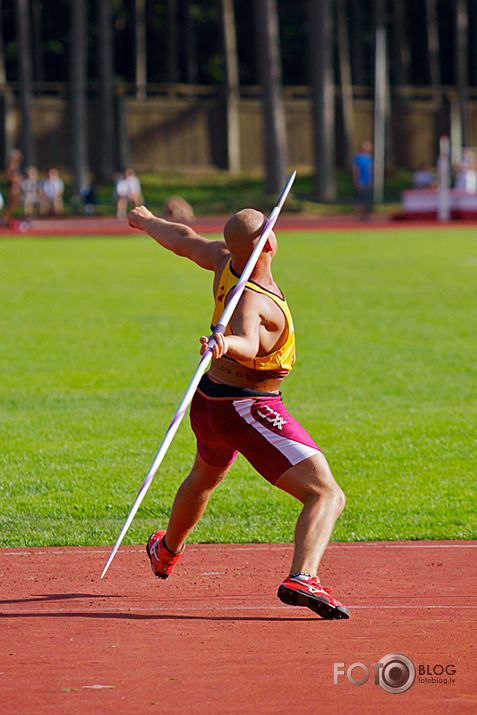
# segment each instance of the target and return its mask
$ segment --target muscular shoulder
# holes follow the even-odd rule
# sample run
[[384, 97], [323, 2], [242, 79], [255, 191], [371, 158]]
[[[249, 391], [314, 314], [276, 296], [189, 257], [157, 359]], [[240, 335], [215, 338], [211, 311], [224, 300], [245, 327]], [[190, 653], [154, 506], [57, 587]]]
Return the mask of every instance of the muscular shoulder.
[[214, 266], [214, 270], [217, 272], [222, 272], [224, 268], [226, 263], [230, 256], [230, 253], [228, 249], [224, 240], [220, 238], [220, 240], [209, 241], [210, 249], [210, 253]]

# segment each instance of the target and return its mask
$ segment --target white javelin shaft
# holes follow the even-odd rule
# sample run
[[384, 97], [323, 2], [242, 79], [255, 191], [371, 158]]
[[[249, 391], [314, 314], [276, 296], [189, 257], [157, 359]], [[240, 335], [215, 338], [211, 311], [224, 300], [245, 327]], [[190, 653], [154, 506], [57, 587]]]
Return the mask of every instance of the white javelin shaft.
[[[211, 360], [214, 341], [213, 336], [204, 353], [164, 437], [158, 451], [142, 485], [101, 575], [101, 580], [106, 573], [127, 531], [135, 516], [185, 414], [199, 383]], [[289, 178], [284, 187], [276, 204], [248, 261], [214, 332], [224, 332], [227, 325], [240, 298], [267, 239], [273, 229], [285, 201], [296, 177], [296, 171], [294, 171]]]

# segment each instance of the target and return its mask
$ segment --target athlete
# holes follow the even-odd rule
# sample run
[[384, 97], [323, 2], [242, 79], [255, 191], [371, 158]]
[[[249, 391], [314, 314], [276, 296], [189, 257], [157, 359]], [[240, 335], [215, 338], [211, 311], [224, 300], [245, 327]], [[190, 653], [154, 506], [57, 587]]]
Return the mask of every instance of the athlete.
[[[213, 490], [225, 477], [239, 451], [266, 480], [296, 498], [303, 504], [295, 529], [295, 545], [290, 574], [278, 589], [278, 598], [288, 605], [306, 606], [327, 620], [349, 618], [349, 610], [329, 594], [330, 590], [322, 587], [317, 576], [318, 567], [337, 519], [344, 506], [344, 494], [333, 477], [324, 455], [302, 426], [284, 408], [280, 390], [281, 382], [290, 373], [295, 357], [295, 342], [292, 318], [284, 296], [272, 277], [271, 264], [277, 250], [277, 239], [271, 231], [225, 332], [215, 336], [210, 369], [203, 377], [191, 403], [190, 414], [191, 424], [197, 440], [197, 452], [192, 470], [177, 492], [166, 531], [156, 531], [148, 540], [147, 551], [154, 574], [163, 579], [168, 577], [183, 551], [187, 537], [204, 513]], [[129, 212], [129, 225], [146, 232], [163, 247], [194, 262], [203, 268], [214, 272], [213, 290], [215, 301], [211, 330], [215, 327], [266, 223], [265, 215], [253, 209], [245, 209], [232, 216], [224, 227], [224, 240], [211, 241], [200, 236], [188, 226], [156, 217], [143, 205]], [[204, 353], [212, 336], [202, 336], [200, 352]]]

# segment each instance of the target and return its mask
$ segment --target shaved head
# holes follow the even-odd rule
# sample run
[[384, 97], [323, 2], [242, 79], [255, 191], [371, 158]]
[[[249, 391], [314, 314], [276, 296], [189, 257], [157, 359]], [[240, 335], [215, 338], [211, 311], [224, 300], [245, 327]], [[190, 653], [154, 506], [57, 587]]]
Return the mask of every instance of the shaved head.
[[224, 226], [224, 237], [229, 250], [234, 254], [240, 257], [244, 257], [250, 255], [258, 238], [259, 238], [266, 223], [266, 217], [260, 212], [254, 209], [243, 209], [231, 217]]

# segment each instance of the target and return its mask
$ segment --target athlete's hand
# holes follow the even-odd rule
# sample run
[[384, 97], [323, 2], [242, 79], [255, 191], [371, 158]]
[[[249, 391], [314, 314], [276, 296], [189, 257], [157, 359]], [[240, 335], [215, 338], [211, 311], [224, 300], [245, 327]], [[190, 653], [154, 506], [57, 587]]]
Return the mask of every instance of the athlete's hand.
[[[214, 337], [214, 344], [212, 348], [212, 359], [217, 359], [221, 357], [226, 354], [227, 350], [227, 340], [225, 336], [221, 333], [217, 333]], [[200, 353], [202, 356], [205, 352], [212, 337], [213, 336], [202, 336], [200, 339], [201, 345]]]
[[147, 221], [154, 217], [151, 211], [144, 206], [137, 206], [130, 211], [128, 217], [128, 221], [130, 226], [134, 228], [143, 229]]

